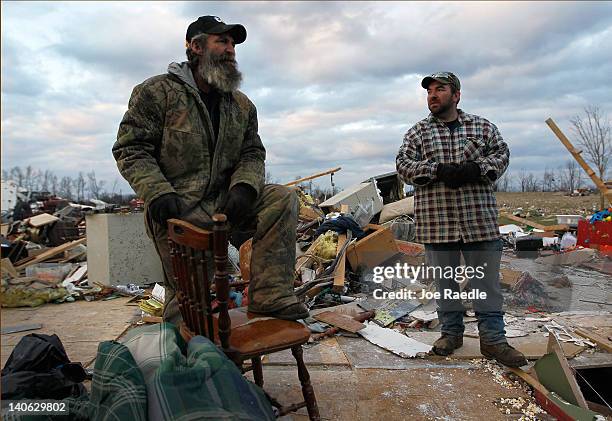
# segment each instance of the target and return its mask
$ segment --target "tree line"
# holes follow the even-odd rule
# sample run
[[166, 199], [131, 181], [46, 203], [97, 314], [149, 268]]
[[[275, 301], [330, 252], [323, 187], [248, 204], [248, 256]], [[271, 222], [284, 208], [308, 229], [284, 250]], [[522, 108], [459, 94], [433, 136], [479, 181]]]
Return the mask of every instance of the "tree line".
[[576, 190], [583, 188], [594, 188], [594, 186], [577, 163], [573, 160], [567, 160], [565, 164], [555, 169], [546, 168], [541, 175], [534, 174], [523, 169], [513, 174], [506, 173], [496, 182], [496, 190], [503, 192], [534, 192], [541, 191], [545, 192], [558, 191], [572, 193]]
[[66, 176], [60, 177], [49, 170], [41, 170], [30, 166], [23, 168], [19, 166], [15, 166], [7, 170], [2, 169], [2, 180], [14, 180], [19, 186], [25, 189], [29, 192], [46, 192], [59, 197], [79, 203], [92, 199], [96, 199], [115, 204], [126, 204], [132, 199], [136, 197], [134, 193], [124, 194], [121, 190], [117, 190], [118, 186], [117, 179], [108, 189], [106, 180], [99, 180], [96, 175], [94, 170], [87, 173], [79, 172], [76, 177]]

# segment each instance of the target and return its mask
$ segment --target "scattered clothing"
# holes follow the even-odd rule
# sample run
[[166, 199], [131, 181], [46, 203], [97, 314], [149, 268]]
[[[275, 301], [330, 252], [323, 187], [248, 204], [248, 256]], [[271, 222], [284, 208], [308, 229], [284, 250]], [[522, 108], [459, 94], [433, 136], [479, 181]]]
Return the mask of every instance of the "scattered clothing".
[[353, 236], [358, 239], [365, 237], [366, 233], [361, 229], [352, 216], [345, 215], [341, 215], [333, 219], [327, 220], [321, 224], [315, 233], [315, 238], [323, 234], [329, 230], [335, 231], [340, 234], [345, 233], [349, 230], [351, 231]]

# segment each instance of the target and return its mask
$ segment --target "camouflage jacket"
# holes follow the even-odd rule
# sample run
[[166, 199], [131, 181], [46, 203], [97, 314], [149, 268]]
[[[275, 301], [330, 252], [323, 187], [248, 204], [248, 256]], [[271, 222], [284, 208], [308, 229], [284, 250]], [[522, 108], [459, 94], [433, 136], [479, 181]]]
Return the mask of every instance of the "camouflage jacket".
[[218, 138], [215, 143], [213, 126], [188, 64], [170, 63], [167, 74], [155, 76], [136, 86], [132, 93], [127, 110], [120, 124], [116, 141], [112, 149], [119, 171], [137, 193], [147, 204], [163, 194], [175, 192], [181, 196], [187, 209], [192, 208], [200, 204], [209, 214], [222, 204], [230, 188], [239, 183], [245, 183], [253, 187], [258, 195], [263, 187], [265, 170], [265, 150], [259, 137], [256, 108], [246, 95], [238, 91], [223, 94], [219, 104], [220, 118]]

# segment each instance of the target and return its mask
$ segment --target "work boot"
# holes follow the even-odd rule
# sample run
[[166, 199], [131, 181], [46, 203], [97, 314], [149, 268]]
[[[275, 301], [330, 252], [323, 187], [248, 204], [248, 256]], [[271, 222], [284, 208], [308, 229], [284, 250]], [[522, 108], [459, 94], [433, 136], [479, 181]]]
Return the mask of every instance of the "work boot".
[[289, 306], [276, 311], [271, 313], [266, 313], [265, 316], [269, 317], [273, 317], [285, 320], [295, 320], [304, 319], [309, 317], [309, 312], [307, 307], [302, 303], [296, 303]]
[[505, 366], [512, 367], [520, 367], [527, 364], [527, 360], [523, 354], [505, 342], [497, 344], [487, 344], [480, 342], [480, 353], [488, 359], [494, 359]]
[[433, 352], [438, 355], [445, 356], [452, 354], [454, 350], [460, 348], [463, 344], [463, 336], [458, 336], [446, 334], [443, 333], [441, 337], [436, 340], [433, 345]]

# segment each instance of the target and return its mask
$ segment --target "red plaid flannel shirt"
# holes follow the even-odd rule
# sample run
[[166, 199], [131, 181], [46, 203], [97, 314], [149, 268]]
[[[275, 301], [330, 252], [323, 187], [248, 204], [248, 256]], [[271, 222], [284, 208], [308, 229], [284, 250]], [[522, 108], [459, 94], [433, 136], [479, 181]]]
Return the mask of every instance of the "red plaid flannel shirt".
[[[484, 118], [458, 110], [460, 125], [451, 133], [446, 124], [432, 115], [418, 122], [405, 134], [403, 142], [396, 159], [398, 173], [405, 183], [415, 185], [415, 216], [417, 241], [424, 243], [443, 243], [460, 241], [469, 242], [494, 240], [500, 237], [497, 219], [497, 209], [494, 191], [494, 181], [502, 175], [509, 163], [509, 149], [496, 126]], [[456, 189], [446, 187], [444, 183], [436, 179], [437, 163], [455, 163], [459, 164], [469, 160], [476, 162], [481, 168], [481, 178], [479, 182], [466, 184]]]

